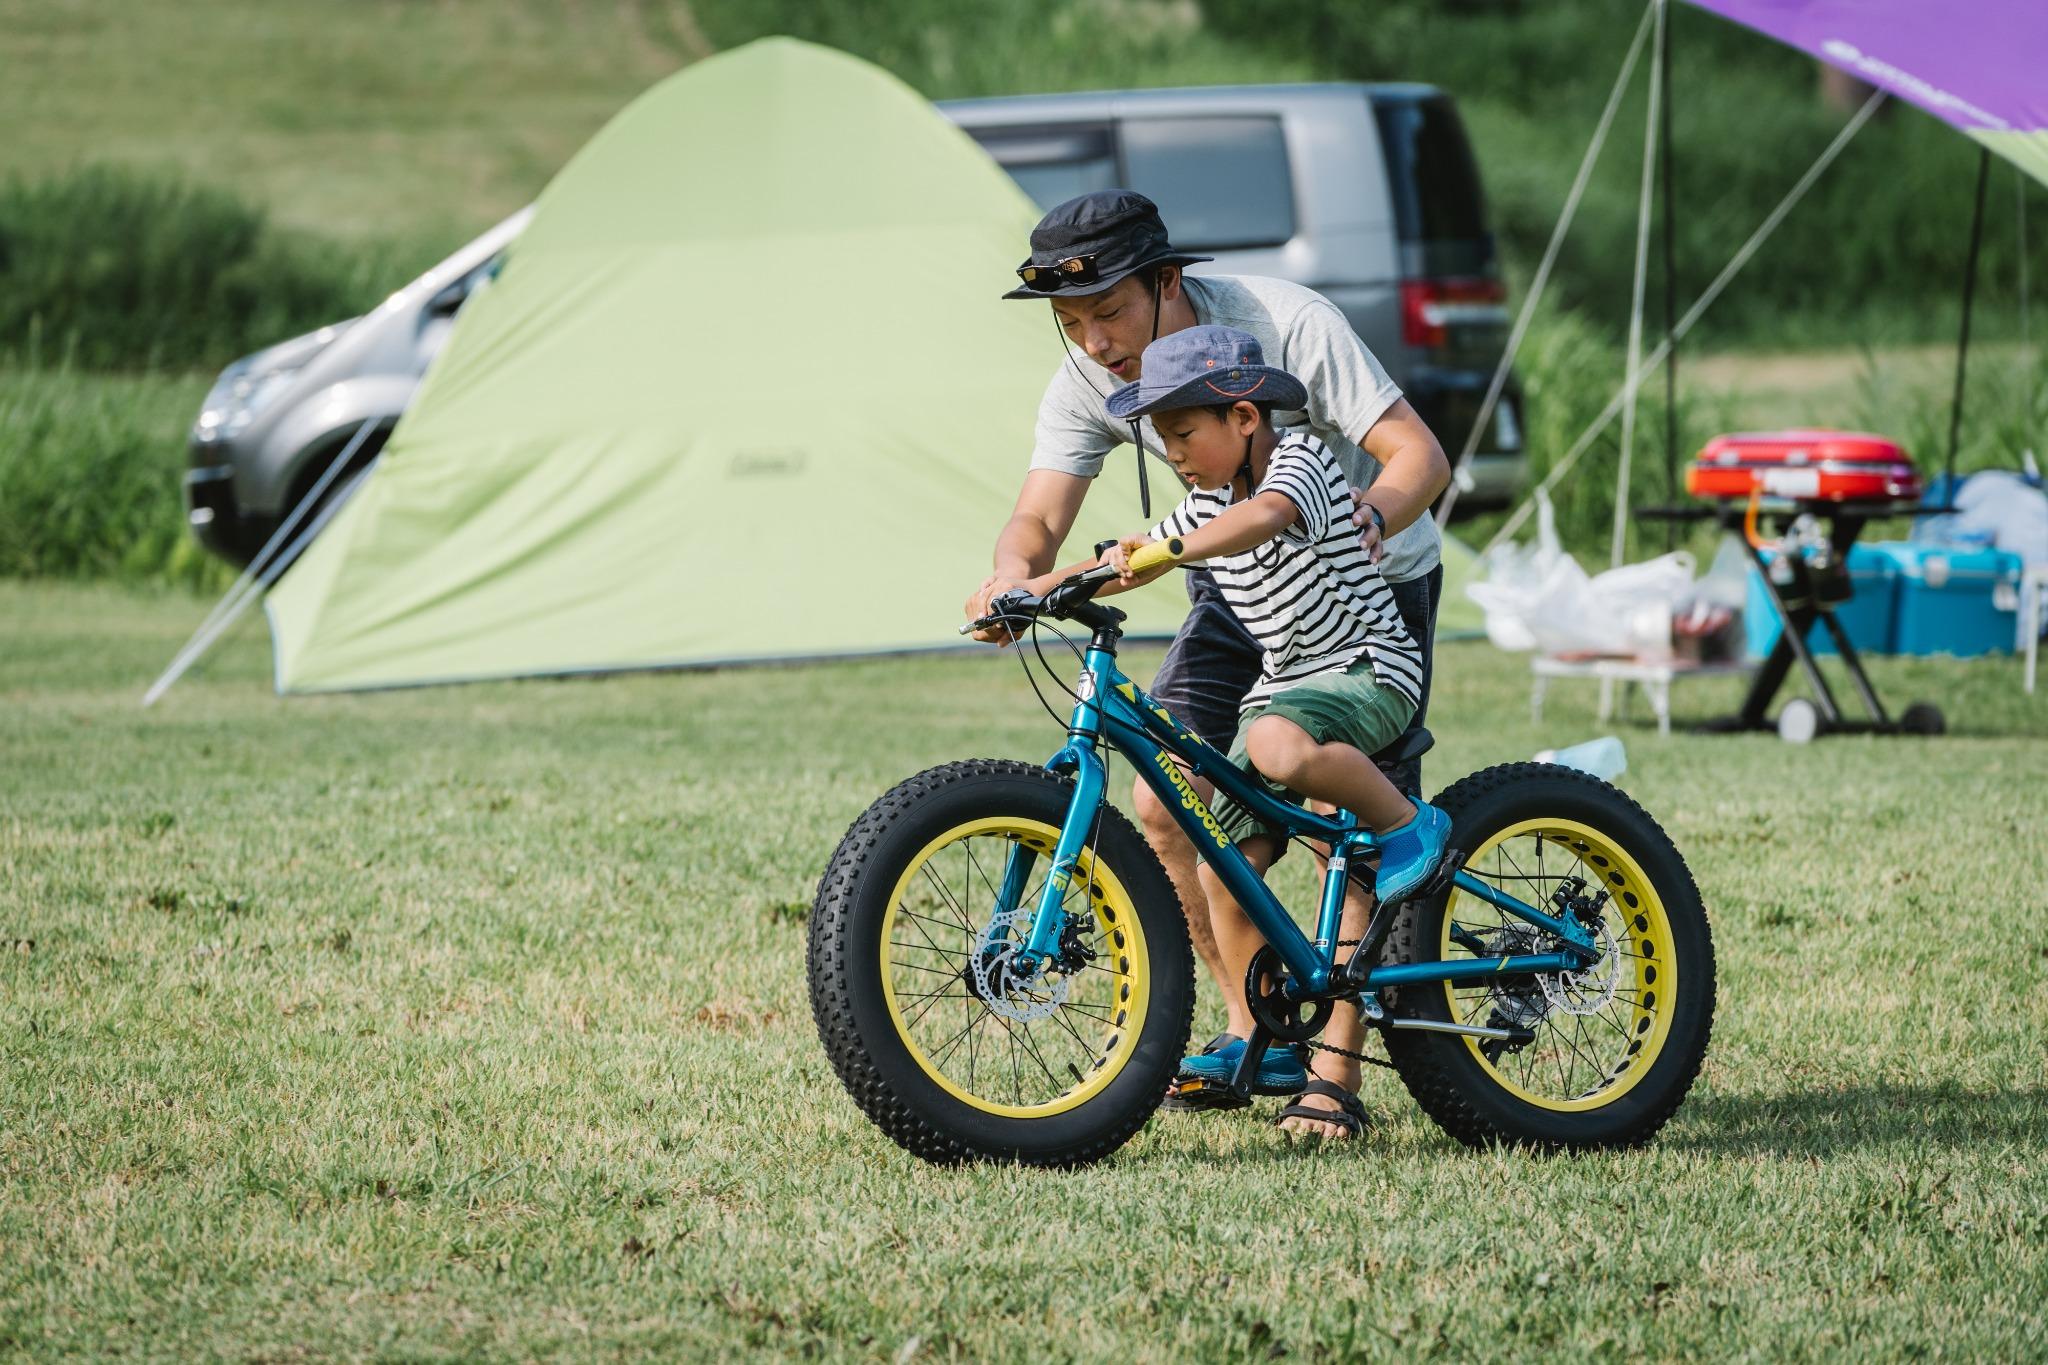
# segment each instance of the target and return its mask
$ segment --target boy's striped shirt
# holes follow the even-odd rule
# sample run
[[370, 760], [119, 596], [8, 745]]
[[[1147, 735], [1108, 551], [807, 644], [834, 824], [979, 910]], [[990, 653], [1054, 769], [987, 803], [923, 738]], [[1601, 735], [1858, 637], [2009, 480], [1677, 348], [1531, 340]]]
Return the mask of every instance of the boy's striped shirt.
[[[1421, 653], [1402, 622], [1390, 588], [1359, 543], [1348, 479], [1326, 446], [1312, 434], [1292, 433], [1282, 438], [1255, 493], [1280, 493], [1296, 506], [1300, 517], [1272, 540], [1239, 553], [1208, 561], [1228, 605], [1266, 651], [1261, 675], [1242, 705], [1253, 707], [1315, 674], [1347, 669], [1365, 655], [1378, 682], [1420, 703]], [[1186, 535], [1230, 506], [1230, 488], [1195, 491], [1146, 534], [1158, 539]]]

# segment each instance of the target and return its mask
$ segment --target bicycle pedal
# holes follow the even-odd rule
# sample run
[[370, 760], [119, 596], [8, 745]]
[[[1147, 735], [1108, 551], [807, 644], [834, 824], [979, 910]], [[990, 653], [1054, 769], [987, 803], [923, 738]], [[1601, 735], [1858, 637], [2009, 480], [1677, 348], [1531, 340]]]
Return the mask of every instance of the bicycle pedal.
[[1442, 863], [1418, 895], [1422, 897], [1434, 897], [1449, 891], [1455, 876], [1465, 863], [1466, 853], [1462, 850], [1452, 849], [1447, 851]]
[[1227, 1110], [1248, 1107], [1251, 1101], [1248, 1096], [1239, 1095], [1228, 1085], [1197, 1078], [1176, 1081], [1169, 1089], [1168, 1098], [1176, 1109], [1195, 1111]]

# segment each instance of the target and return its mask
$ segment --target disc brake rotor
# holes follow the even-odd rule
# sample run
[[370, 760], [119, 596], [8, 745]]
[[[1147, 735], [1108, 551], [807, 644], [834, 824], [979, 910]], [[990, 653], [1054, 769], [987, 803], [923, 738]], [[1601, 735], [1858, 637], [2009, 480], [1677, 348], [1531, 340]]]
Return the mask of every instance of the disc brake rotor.
[[1035, 910], [1029, 907], [994, 916], [974, 941], [968, 958], [974, 993], [991, 1012], [1007, 1020], [1027, 1023], [1049, 1017], [1068, 1001], [1069, 981], [1065, 976], [1049, 974], [1042, 966], [1034, 970], [1022, 970], [1017, 961], [1022, 943], [1029, 930]]
[[1578, 1016], [1595, 1014], [1607, 1008], [1615, 999], [1621, 980], [1621, 947], [1604, 920], [1598, 928], [1597, 943], [1602, 956], [1580, 971], [1539, 975], [1536, 979], [1549, 1006], [1562, 1013]]

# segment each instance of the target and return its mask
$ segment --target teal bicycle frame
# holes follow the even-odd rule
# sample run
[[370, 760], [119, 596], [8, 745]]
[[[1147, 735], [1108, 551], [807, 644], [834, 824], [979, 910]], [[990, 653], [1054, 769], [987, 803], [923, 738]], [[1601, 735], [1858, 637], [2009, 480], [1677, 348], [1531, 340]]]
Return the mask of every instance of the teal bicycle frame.
[[[1565, 951], [1374, 966], [1362, 981], [1340, 981], [1336, 960], [1340, 920], [1350, 863], [1376, 847], [1377, 838], [1346, 811], [1328, 817], [1278, 799], [1119, 672], [1115, 660], [1116, 630], [1098, 629], [1088, 649], [1065, 744], [1047, 763], [1048, 771], [1073, 774], [1074, 790], [1029, 931], [1016, 957], [1022, 966], [1046, 962], [1056, 954], [1065, 922], [1064, 903], [1081, 853], [1091, 836], [1106, 792], [1106, 768], [1099, 749], [1105, 742], [1127, 756], [1292, 974], [1280, 987], [1289, 999], [1309, 1001], [1404, 984], [1578, 971], [1601, 957], [1592, 930], [1571, 915], [1553, 916], [1516, 898], [1460, 867], [1452, 877], [1455, 887], [1561, 939]], [[1308, 937], [1221, 828], [1183, 773], [1182, 763], [1270, 825], [1323, 842], [1330, 851], [1313, 940]], [[1012, 848], [997, 899], [998, 917], [1019, 907], [1040, 855], [1020, 844]]]

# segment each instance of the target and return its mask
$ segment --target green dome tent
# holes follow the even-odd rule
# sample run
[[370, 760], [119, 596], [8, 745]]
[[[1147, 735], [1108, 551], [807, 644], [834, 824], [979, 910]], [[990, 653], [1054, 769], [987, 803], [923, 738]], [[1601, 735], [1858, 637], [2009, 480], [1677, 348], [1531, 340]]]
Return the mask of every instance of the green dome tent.
[[[370, 477], [268, 597], [278, 689], [292, 692], [915, 650], [957, 645], [961, 601], [982, 576], [1027, 464], [1038, 397], [1061, 352], [1045, 310], [999, 302], [1037, 213], [1026, 197], [966, 135], [895, 78], [853, 57], [790, 39], [767, 39], [699, 63], [662, 82], [617, 116], [553, 179], [495, 283], [472, 300]], [[1132, 477], [1094, 496], [1068, 539], [1069, 553], [1143, 526]], [[1117, 599], [1138, 634], [1170, 634], [1186, 604], [1169, 584]]]

